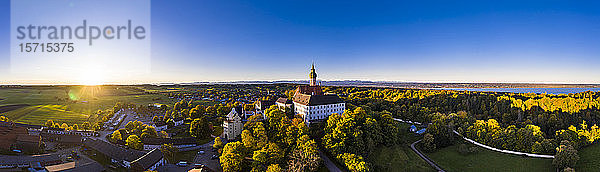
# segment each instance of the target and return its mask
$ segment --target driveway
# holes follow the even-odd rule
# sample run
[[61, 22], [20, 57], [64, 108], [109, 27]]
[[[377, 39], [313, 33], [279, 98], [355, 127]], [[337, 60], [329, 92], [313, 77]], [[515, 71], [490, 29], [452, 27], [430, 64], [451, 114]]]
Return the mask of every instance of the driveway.
[[424, 160], [429, 164], [435, 169], [439, 172], [446, 172], [443, 169], [438, 166], [431, 160], [425, 155], [421, 153], [418, 149], [416, 149], [415, 145], [421, 141], [423, 140], [418, 140], [410, 145], [412, 150], [416, 153]]
[[324, 164], [329, 171], [332, 172], [341, 172], [342, 170], [337, 167], [326, 155], [319, 150], [319, 154], [321, 158], [322, 159]]

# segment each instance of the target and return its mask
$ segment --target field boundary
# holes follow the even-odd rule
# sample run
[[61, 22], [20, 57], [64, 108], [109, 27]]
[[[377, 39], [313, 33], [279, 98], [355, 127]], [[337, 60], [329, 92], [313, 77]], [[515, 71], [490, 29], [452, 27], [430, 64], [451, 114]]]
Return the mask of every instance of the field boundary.
[[8, 112], [11, 111], [21, 108], [26, 107], [31, 105], [27, 104], [8, 104], [6, 105], [0, 105], [0, 113]]

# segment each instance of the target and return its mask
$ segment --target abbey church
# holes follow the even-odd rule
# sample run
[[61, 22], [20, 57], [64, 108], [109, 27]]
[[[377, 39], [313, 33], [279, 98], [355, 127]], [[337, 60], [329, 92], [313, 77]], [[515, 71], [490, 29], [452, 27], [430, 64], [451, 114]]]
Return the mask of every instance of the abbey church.
[[312, 122], [322, 120], [326, 120], [331, 114], [336, 113], [341, 115], [345, 109], [345, 104], [339, 96], [335, 94], [324, 94], [321, 88], [317, 83], [317, 75], [313, 64], [309, 73], [310, 83], [307, 87], [307, 85], [298, 86], [295, 93], [293, 100], [293, 106], [295, 114], [300, 115], [304, 120], [307, 125]]

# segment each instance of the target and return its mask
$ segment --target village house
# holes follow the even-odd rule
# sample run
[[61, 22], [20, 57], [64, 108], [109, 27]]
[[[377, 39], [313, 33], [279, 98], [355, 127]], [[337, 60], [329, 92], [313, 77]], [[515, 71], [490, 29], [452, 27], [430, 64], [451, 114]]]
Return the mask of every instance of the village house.
[[286, 109], [294, 110], [293, 109], [293, 101], [291, 99], [285, 98], [278, 98], [276, 102], [276, 104], [280, 110], [284, 111], [285, 113]]
[[135, 160], [131, 163], [131, 171], [156, 171], [156, 169], [160, 166], [164, 165], [166, 162], [160, 149], [156, 148], [150, 151], [141, 157]]
[[168, 127], [167, 123], [166, 123], [162, 121], [159, 121], [157, 122], [152, 125], [155, 129], [158, 132], [163, 131], [168, 129]]
[[152, 150], [158, 148], [159, 148], [164, 144], [171, 144], [175, 147], [180, 148], [178, 149], [197, 146], [197, 142], [196, 138], [192, 137], [184, 138], [153, 138], [147, 137], [149, 138], [142, 138], [142, 142], [144, 145], [144, 150]]
[[257, 100], [255, 103], [255, 110], [257, 114], [264, 114], [264, 111], [269, 108], [273, 105], [275, 105], [275, 101], [269, 100]]
[[184, 124], [184, 119], [186, 118], [180, 117], [175, 117], [177, 118], [173, 118], [174, 126], [178, 126]]
[[101, 154], [110, 159], [111, 162], [118, 165], [126, 168], [130, 168], [132, 162], [142, 157], [145, 153], [135, 150], [125, 149], [114, 145], [104, 141], [88, 138], [83, 141], [84, 146], [97, 152]]
[[242, 106], [238, 106], [233, 108], [227, 116], [227, 119], [224, 121], [223, 126], [223, 138], [227, 139], [228, 140], [234, 140], [237, 136], [241, 134], [243, 127], [243, 119], [244, 121], [242, 114], [245, 114], [243, 109]]
[[38, 135], [29, 135], [26, 127], [18, 126], [13, 123], [6, 122], [2, 122], [0, 125], [0, 149], [4, 149], [6, 151], [10, 151], [14, 148], [20, 150], [24, 152], [38, 152], [42, 143], [41, 137]]

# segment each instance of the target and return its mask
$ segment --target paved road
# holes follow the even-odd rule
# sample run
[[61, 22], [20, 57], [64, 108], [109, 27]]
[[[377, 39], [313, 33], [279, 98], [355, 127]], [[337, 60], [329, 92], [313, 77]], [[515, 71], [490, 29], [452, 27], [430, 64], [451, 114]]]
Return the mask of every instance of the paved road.
[[326, 155], [319, 150], [319, 154], [324, 163], [324, 164], [330, 172], [342, 172], [342, 170], [337, 167]]
[[439, 172], [446, 172], [443, 169], [438, 166], [431, 160], [425, 155], [421, 153], [418, 149], [414, 146], [422, 140], [418, 140], [410, 145], [412, 150], [416, 153], [424, 160]]

